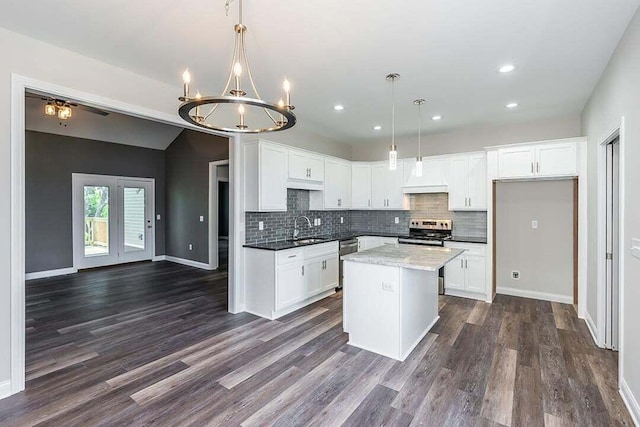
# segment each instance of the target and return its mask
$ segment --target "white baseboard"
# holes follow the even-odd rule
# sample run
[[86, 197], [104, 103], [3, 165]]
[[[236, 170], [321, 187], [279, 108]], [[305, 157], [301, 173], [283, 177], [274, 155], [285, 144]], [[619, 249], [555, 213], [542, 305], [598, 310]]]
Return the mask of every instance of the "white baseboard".
[[189, 266], [206, 270], [215, 270], [208, 264], [204, 263], [186, 259], [165, 255], [164, 260], [180, 264]]
[[622, 379], [620, 385], [620, 394], [630, 413], [636, 426], [640, 426], [640, 406], [637, 400], [631, 391], [629, 387], [624, 379]]
[[153, 262], [164, 261], [166, 261], [166, 255], [156, 255], [158, 256], [154, 256], [152, 259]]
[[[445, 288], [445, 295], [464, 298], [486, 301], [486, 295], [484, 294], [470, 292], [459, 290], [449, 289]], [[487, 301], [490, 302], [492, 301]]]
[[75, 268], [71, 267], [72, 268], [67, 268], [52, 270], [36, 272], [28, 273], [25, 274], [25, 280], [31, 280], [36, 279], [53, 277], [71, 274], [77, 273], [79, 271]]
[[597, 337], [597, 328], [594, 321], [593, 320], [590, 315], [586, 310], [585, 313], [584, 319], [590, 333], [593, 339], [595, 344], [600, 347], [601, 347], [598, 342]]
[[497, 287], [497, 293], [502, 294], [514, 296], [548, 301], [569, 304], [573, 304], [573, 296], [568, 296], [534, 291], [503, 287]]
[[7, 380], [3, 382], [0, 382], [0, 399], [4, 399], [12, 394], [11, 380]]

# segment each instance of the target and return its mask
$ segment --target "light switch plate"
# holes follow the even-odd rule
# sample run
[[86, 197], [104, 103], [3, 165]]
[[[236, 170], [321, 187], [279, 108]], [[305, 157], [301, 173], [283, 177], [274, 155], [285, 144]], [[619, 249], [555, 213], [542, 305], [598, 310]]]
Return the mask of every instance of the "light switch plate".
[[204, 216], [200, 216], [200, 222], [204, 222]]
[[263, 231], [264, 229], [264, 223], [263, 221], [259, 221], [258, 226], [260, 231]]
[[531, 228], [534, 229], [538, 229], [538, 221], [536, 220], [532, 220], [531, 223]]
[[158, 214], [157, 213], [156, 218], [159, 222], [161, 220], [161, 216], [162, 215]]
[[193, 245], [192, 244], [188, 244], [190, 245], [188, 246], [190, 251], [194, 250], [193, 249]]
[[340, 217], [340, 223], [343, 224], [344, 222], [344, 218], [342, 217]]
[[322, 225], [322, 221], [321, 218], [318, 218], [318, 224], [319, 226]]

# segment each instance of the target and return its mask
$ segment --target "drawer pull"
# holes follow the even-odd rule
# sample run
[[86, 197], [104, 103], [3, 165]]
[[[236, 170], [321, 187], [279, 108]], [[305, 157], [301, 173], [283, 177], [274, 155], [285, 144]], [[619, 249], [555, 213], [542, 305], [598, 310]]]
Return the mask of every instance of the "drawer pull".
[[288, 258], [293, 258], [297, 257], [297, 255], [289, 255]]

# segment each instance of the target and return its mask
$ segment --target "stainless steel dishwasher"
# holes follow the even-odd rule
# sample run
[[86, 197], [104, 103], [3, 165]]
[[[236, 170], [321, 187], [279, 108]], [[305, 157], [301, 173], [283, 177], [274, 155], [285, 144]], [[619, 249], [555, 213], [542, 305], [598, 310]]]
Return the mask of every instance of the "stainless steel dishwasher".
[[[340, 241], [339, 246], [339, 256], [340, 258], [345, 255], [353, 253], [358, 251], [358, 242], [356, 238]], [[342, 289], [344, 277], [343, 262], [341, 259], [339, 262], [339, 284], [338, 289]]]

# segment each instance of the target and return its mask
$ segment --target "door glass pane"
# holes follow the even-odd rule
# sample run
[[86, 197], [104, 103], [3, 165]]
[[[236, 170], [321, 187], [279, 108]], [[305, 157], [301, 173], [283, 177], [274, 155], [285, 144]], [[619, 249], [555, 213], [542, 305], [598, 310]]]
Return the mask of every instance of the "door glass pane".
[[145, 250], [145, 189], [137, 187], [124, 187], [124, 248], [125, 252], [140, 251]]
[[84, 186], [84, 206], [85, 228], [85, 256], [100, 256], [109, 254], [109, 187], [103, 186]]

